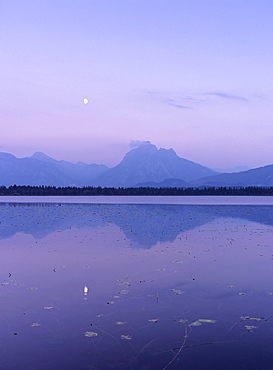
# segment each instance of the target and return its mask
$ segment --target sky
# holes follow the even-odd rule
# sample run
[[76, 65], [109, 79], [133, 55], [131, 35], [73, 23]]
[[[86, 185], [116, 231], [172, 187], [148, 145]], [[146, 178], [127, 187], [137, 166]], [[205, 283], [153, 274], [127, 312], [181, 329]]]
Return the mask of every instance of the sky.
[[41, 0], [0, 0], [0, 151], [11, 153], [18, 157], [31, 156], [35, 151], [40, 151], [58, 160], [79, 161], [115, 166], [131, 148], [131, 141], [149, 141], [159, 148], [173, 148], [179, 156], [212, 168], [227, 168], [243, 165], [253, 168], [273, 163], [273, 48], [272, 44], [273, 26], [273, 0]]

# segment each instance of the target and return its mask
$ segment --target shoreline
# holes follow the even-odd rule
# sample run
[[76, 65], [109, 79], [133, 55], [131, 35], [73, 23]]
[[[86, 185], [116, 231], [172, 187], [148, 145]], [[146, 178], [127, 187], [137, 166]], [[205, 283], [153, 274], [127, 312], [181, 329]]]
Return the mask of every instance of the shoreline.
[[124, 195], [120, 196], [101, 195], [97, 196], [0, 196], [0, 203], [53, 203], [72, 204], [155, 204], [178, 205], [273, 205], [273, 196], [236, 196], [228, 195], [218, 196], [202, 195], [194, 196], [196, 195], [184, 196], [161, 196], [157, 195], [151, 196], [130, 196]]

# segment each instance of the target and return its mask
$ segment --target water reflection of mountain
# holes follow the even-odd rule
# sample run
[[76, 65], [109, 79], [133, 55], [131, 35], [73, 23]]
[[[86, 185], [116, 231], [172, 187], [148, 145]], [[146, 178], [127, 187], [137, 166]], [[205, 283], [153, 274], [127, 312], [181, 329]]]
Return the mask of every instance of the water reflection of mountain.
[[273, 226], [273, 206], [244, 206], [188, 205], [148, 205], [142, 204], [138, 205], [114, 204], [30, 204], [0, 203], [0, 238], [7, 238], [17, 233], [31, 234], [36, 238], [41, 238], [55, 231], [71, 228], [78, 228], [102, 226], [112, 222], [122, 229], [127, 238], [131, 240], [133, 247], [149, 248], [158, 242], [173, 241], [181, 233], [213, 221], [218, 218], [238, 218], [263, 224]]

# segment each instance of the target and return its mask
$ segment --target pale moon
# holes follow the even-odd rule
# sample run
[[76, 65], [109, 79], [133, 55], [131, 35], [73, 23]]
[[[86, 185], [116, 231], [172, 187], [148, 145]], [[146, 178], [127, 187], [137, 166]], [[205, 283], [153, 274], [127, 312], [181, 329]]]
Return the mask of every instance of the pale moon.
[[89, 102], [87, 98], [84, 98], [83, 100], [84, 104], [88, 104], [88, 102]]

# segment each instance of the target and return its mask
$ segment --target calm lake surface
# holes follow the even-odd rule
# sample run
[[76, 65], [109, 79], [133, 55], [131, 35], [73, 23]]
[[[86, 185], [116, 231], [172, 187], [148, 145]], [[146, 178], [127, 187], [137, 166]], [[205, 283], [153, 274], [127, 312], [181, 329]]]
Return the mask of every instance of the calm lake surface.
[[83, 197], [0, 197], [0, 369], [156, 369], [200, 369], [204, 370], [235, 369], [273, 369], [273, 203], [271, 197], [154, 197], [146, 200], [141, 197], [91, 197], [85, 202]]

